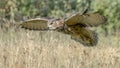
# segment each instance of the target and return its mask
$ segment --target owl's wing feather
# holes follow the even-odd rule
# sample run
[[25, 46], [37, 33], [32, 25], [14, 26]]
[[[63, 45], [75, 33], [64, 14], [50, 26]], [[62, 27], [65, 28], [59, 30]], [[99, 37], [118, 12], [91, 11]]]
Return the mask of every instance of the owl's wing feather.
[[[81, 15], [79, 13], [75, 13], [77, 14], [74, 14], [71, 16], [67, 18], [66, 18], [64, 23], [69, 26], [77, 24], [78, 22], [82, 20], [82, 18], [78, 17]], [[79, 20], [80, 18], [81, 20]]]
[[83, 27], [76, 27], [72, 30], [73, 32], [71, 35], [71, 39], [75, 39], [74, 40], [79, 42], [83, 44], [84, 45], [89, 46], [93, 46], [97, 45], [98, 40], [97, 33], [96, 33], [93, 31]]
[[102, 15], [101, 15], [98, 13], [93, 13], [80, 15], [78, 12], [77, 14], [75, 14], [65, 20], [65, 23], [69, 26], [79, 24], [79, 25], [90, 26], [97, 26], [101, 24], [104, 24], [106, 22], [106, 18]]
[[35, 18], [37, 19], [32, 19], [25, 21], [24, 21], [19, 25], [23, 28], [35, 30], [44, 30], [48, 29], [48, 22], [49, 20], [48, 19], [40, 18]]
[[81, 27], [78, 25], [74, 26], [71, 26], [65, 29], [61, 29], [57, 30], [57, 31], [71, 36], [71, 40], [72, 39], [76, 41], [81, 43], [86, 46], [93, 46], [97, 45], [98, 41], [97, 33], [93, 31], [88, 29], [89, 28]]
[[82, 15], [83, 19], [80, 23], [88, 26], [97, 26], [101, 24], [105, 24], [105, 23], [107, 19], [103, 16], [98, 13], [94, 13], [92, 14], [88, 14]]

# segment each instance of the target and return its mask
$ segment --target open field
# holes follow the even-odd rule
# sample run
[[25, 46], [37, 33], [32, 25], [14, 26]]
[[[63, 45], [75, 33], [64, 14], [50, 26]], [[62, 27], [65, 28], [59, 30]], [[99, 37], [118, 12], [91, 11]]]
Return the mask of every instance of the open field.
[[[120, 68], [120, 0], [0, 0], [0, 51], [0, 68]], [[108, 19], [107, 24], [99, 26], [97, 30], [95, 26], [95, 30], [95, 31], [99, 32], [99, 38], [98, 45], [93, 47], [90, 47], [84, 46], [78, 42], [74, 42], [76, 41], [70, 39], [70, 36], [58, 33], [59, 32], [45, 31], [32, 31], [21, 29], [16, 29], [16, 26], [12, 24], [21, 23], [19, 22], [24, 21], [32, 18], [32, 19], [41, 17], [44, 18], [44, 17], [49, 18], [64, 18], [68, 17], [74, 13], [78, 13], [79, 12], [82, 14], [87, 8], [87, 13], [92, 13], [97, 12], [103, 15]], [[105, 34], [109, 36], [105, 36], [102, 34]], [[111, 34], [116, 34], [114, 35]]]
[[49, 31], [45, 32], [24, 30], [23, 29], [19, 30], [19, 29], [16, 31], [13, 30], [3, 31], [1, 29], [0, 34], [0, 68], [120, 68], [120, 40], [119, 36], [109, 36], [105, 37], [100, 35], [99, 38], [100, 38], [99, 41], [98, 45], [93, 47], [88, 47], [84, 46], [81, 44], [70, 39], [70, 36], [58, 33], [59, 32], [54, 32], [56, 33]]

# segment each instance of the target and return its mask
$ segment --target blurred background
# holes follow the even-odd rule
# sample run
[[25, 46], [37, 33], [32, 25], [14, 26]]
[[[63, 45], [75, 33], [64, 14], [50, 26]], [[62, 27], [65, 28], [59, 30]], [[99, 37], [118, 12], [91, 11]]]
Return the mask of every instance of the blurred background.
[[[110, 44], [117, 46], [119, 46], [120, 44], [120, 25], [120, 0], [87, 0], [54, 0], [0, 0], [0, 29], [3, 33], [3, 36], [5, 32], [13, 30], [13, 31], [18, 32], [17, 28], [14, 28], [15, 24], [14, 26], [13, 23], [18, 23], [25, 20], [33, 18], [33, 19], [39, 17], [57, 18], [64, 18], [69, 16], [77, 12], [81, 13], [81, 14], [87, 9], [88, 9], [88, 13], [91, 13], [98, 12], [103, 15], [107, 18], [107, 24], [101, 25], [98, 27], [93, 27], [92, 29], [96, 31], [98, 33], [99, 37], [100, 40], [101, 38], [102, 45], [105, 45], [106, 41], [108, 46]], [[11, 24], [12, 22], [12, 26]], [[41, 33], [40, 35], [42, 35]], [[57, 36], [56, 38], [58, 38]], [[48, 39], [47, 37], [46, 39]], [[53, 34], [54, 36], [54, 33]], [[110, 39], [112, 40], [109, 40]]]
[[[0, 68], [120, 68], [120, 0], [0, 0]], [[58, 32], [46, 31], [35, 31], [29, 30], [19, 29], [15, 27], [14, 23], [18, 23], [25, 20], [38, 17], [43, 17], [60, 18], [69, 17], [67, 16], [74, 14], [72, 13], [80, 12], [80, 13], [84, 12], [87, 7], [88, 9], [88, 13], [98, 12], [105, 16], [108, 20], [107, 19], [107, 24], [103, 25], [101, 25], [98, 27], [93, 28], [98, 34], [99, 39], [98, 42], [97, 46], [92, 47], [88, 47], [84, 46], [80, 43], [73, 40], [71, 40], [70, 36]]]
[[108, 20], [107, 23], [109, 24], [102, 26], [100, 26], [98, 31], [99, 32], [101, 32], [107, 35], [110, 34], [114, 35], [119, 33], [120, 31], [120, 0], [113, 0], [115, 1], [111, 0], [63, 0], [65, 1], [61, 0], [0, 0], [0, 25], [3, 21], [3, 19], [5, 20], [9, 20], [9, 22], [13, 22], [20, 21], [31, 18], [42, 17], [53, 17], [62, 18], [66, 16], [76, 12], [81, 12], [81, 13], [87, 8], [85, 7], [89, 7], [88, 13], [89, 12], [94, 12], [98, 11], [99, 12], [105, 16], [106, 16]]

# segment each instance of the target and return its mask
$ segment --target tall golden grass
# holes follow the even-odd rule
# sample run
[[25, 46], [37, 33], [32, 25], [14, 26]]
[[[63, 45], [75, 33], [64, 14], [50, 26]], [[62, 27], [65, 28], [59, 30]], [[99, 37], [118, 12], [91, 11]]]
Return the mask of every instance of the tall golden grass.
[[73, 40], [71, 40], [69, 35], [67, 35], [52, 31], [36, 31], [20, 29], [9, 28], [11, 29], [4, 30], [0, 30], [0, 68], [118, 68], [120, 67], [119, 63], [120, 65], [120, 42], [119, 36], [109, 36], [105, 37], [105, 36], [100, 34], [99, 37], [99, 41], [97, 46], [91, 47], [84, 46], [78, 42], [76, 42]]

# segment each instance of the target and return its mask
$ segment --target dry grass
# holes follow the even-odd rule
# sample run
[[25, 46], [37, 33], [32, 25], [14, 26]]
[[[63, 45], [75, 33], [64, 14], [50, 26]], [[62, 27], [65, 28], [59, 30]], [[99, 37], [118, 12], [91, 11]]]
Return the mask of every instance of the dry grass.
[[117, 37], [112, 36], [108, 37], [106, 37], [100, 36], [100, 39], [98, 45], [94, 47], [86, 47], [81, 44], [70, 39], [70, 36], [62, 34], [55, 32], [49, 32], [51, 31], [46, 32], [34, 31], [24, 30], [20, 29], [22, 30], [17, 30], [17, 32], [13, 30], [4, 31], [0, 30], [0, 68], [120, 68], [120, 46], [119, 48], [120, 43], [120, 39]]

